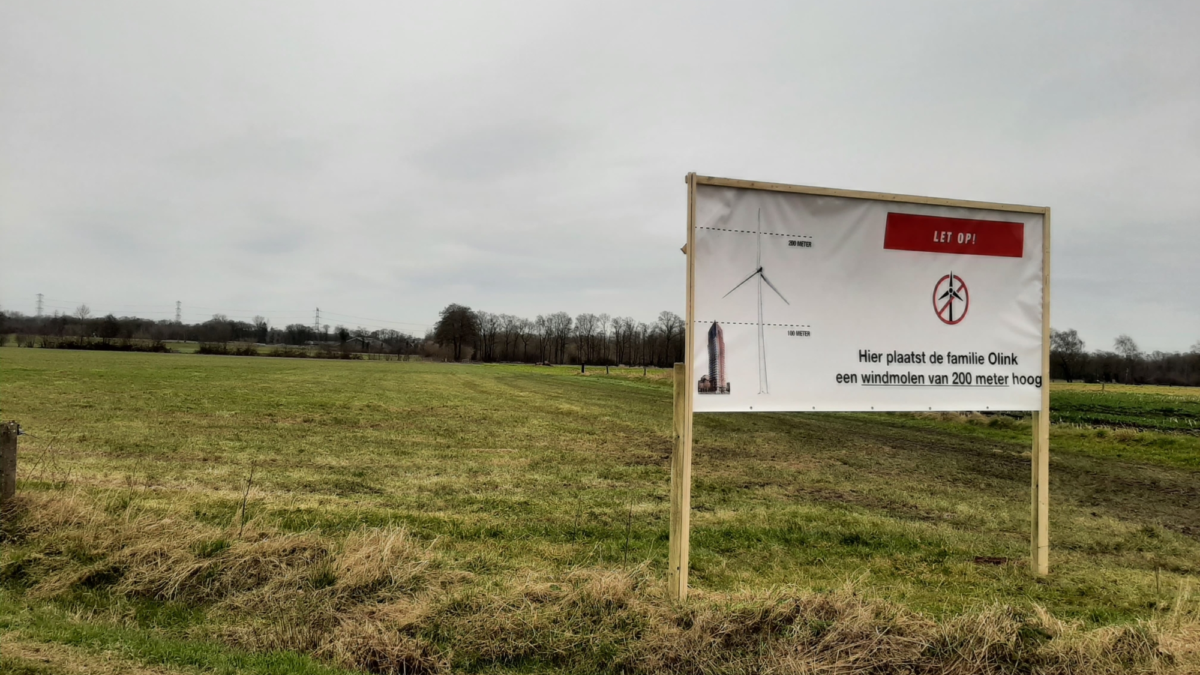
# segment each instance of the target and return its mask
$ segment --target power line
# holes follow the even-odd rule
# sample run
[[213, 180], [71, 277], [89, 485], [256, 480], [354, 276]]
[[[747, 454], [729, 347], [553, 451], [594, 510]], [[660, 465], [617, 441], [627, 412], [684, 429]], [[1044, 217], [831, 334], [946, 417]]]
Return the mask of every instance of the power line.
[[367, 321], [371, 321], [383, 323], [390, 323], [404, 325], [410, 325], [424, 327], [429, 327], [433, 324], [409, 322], [395, 321], [349, 315], [327, 311], [325, 312], [330, 315], [356, 319]]
[[[311, 329], [311, 323], [314, 315], [309, 315], [303, 319], [298, 316], [262, 315], [269, 320], [274, 319], [280, 322], [275, 324], [276, 328], [283, 328], [287, 325], [299, 324]], [[237, 313], [221, 314], [225, 319], [247, 323], [252, 323], [255, 315]], [[357, 324], [357, 327], [375, 330], [385, 329], [390, 330], [398, 330], [402, 332], [414, 332], [413, 329], [399, 329], [371, 322]], [[329, 314], [326, 310], [323, 314]], [[349, 328], [355, 328], [352, 324]]]
[[43, 294], [38, 292], [37, 297], [37, 303], [36, 316], [40, 318], [43, 314]]
[[[110, 304], [106, 306], [117, 308], [161, 308], [162, 304], [154, 303], [144, 304]], [[82, 301], [57, 298], [46, 298], [47, 301], [53, 303], [64, 303], [68, 305], [76, 306], [87, 303]], [[138, 311], [153, 311], [148, 309], [142, 309]]]
[[189, 305], [199, 309], [213, 310], [221, 312], [228, 312], [267, 313], [281, 314], [302, 315], [307, 315], [308, 311], [303, 309], [297, 310], [278, 310], [280, 311], [254, 309], [236, 308], [227, 308], [211, 307], [196, 305]]

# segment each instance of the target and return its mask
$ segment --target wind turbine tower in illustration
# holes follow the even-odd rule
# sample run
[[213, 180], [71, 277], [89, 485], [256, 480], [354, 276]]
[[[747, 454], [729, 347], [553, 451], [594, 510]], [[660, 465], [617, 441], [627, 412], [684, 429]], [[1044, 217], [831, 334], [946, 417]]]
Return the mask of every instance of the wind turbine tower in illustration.
[[757, 277], [758, 329], [758, 363], [760, 386], [760, 395], [769, 393], [765, 343], [763, 309], [763, 285], [764, 281], [789, 307], [790, 303], [765, 275], [762, 263], [761, 216], [761, 207], [758, 212], [757, 234], [756, 232], [757, 247], [756, 270], [722, 297], [727, 297], [747, 282]]

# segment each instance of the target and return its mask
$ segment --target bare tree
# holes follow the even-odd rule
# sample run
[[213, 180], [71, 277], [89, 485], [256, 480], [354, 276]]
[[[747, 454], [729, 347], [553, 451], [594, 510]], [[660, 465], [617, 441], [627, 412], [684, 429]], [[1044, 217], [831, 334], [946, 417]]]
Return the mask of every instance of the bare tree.
[[210, 319], [203, 324], [205, 339], [208, 341], [224, 343], [234, 339], [234, 322], [230, 321], [226, 315], [217, 313]]
[[524, 362], [528, 360], [528, 349], [530, 341], [534, 339], [535, 335], [535, 327], [534, 323], [527, 319], [520, 319], [516, 327], [517, 336], [521, 343], [522, 347], [521, 358], [520, 360]]
[[266, 343], [270, 329], [268, 320], [264, 317], [259, 315], [253, 317], [253, 322], [255, 333], [255, 341], [259, 343]]
[[539, 344], [539, 362], [548, 362], [550, 359], [549, 349], [552, 342], [553, 330], [548, 319], [542, 315], [538, 315], [534, 321], [533, 330], [537, 333]]
[[1134, 359], [1139, 357], [1141, 353], [1136, 343], [1130, 336], [1123, 334], [1114, 339], [1114, 350], [1125, 359]]
[[657, 327], [662, 334], [664, 342], [664, 364], [668, 365], [681, 360], [681, 346], [675, 343], [680, 342], [684, 331], [684, 320], [674, 313], [667, 311], [662, 311], [658, 318]]
[[596, 330], [598, 323], [598, 319], [595, 314], [585, 313], [575, 317], [575, 333], [577, 350], [582, 363], [594, 362], [593, 350]]
[[1061, 331], [1051, 330], [1051, 356], [1060, 365], [1064, 379], [1071, 382], [1081, 374], [1086, 358], [1085, 345], [1075, 329]]
[[652, 339], [653, 333], [651, 327], [647, 324], [643, 322], [639, 322], [636, 329], [636, 342], [638, 353], [637, 362], [644, 366], [648, 364], [651, 359], [652, 350]]
[[596, 357], [599, 362], [607, 363], [609, 360], [609, 324], [611, 319], [608, 314], [602, 313], [597, 316], [596, 347], [597, 353]]
[[91, 315], [91, 310], [87, 304], [82, 304], [77, 307], [75, 311], [75, 315], [78, 319], [83, 320], [87, 320]]
[[571, 335], [573, 322], [571, 317], [565, 312], [557, 312], [548, 316], [547, 319], [552, 337], [552, 342], [554, 353], [552, 360], [558, 363], [565, 363], [567, 359], [567, 348]]
[[486, 361], [496, 361], [495, 348], [497, 335], [502, 325], [502, 316], [488, 312], [480, 311], [475, 313], [478, 330], [478, 336], [481, 346], [479, 360]]
[[520, 336], [520, 328], [524, 320], [516, 316], [509, 314], [500, 314], [501, 328], [500, 332], [501, 336], [502, 352], [499, 360], [512, 361], [516, 360], [513, 353]]
[[612, 320], [613, 330], [613, 354], [617, 364], [626, 364], [633, 363], [632, 352], [632, 342], [636, 323], [631, 317], [619, 317]]
[[1134, 372], [1134, 366], [1136, 361], [1140, 359], [1141, 354], [1140, 350], [1133, 339], [1129, 335], [1122, 334], [1115, 339], [1114, 344], [1114, 349], [1122, 358], [1125, 371], [1125, 383], [1133, 383], [1135, 379]]
[[454, 361], [459, 361], [462, 357], [462, 347], [477, 337], [479, 329], [478, 322], [474, 312], [468, 307], [452, 303], [443, 309], [440, 313], [440, 318], [434, 330], [435, 341], [444, 346], [448, 345], [452, 347]]

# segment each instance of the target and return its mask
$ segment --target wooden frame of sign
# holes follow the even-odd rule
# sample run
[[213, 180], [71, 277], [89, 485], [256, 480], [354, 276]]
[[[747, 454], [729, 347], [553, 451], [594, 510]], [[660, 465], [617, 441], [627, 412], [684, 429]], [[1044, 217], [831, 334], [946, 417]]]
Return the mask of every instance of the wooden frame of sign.
[[1051, 211], [1049, 207], [1040, 207], [792, 185], [702, 176], [690, 172], [685, 178], [688, 188], [687, 227], [687, 243], [684, 249], [687, 259], [685, 362], [674, 367], [674, 403], [673, 448], [671, 464], [669, 558], [668, 590], [671, 597], [678, 601], [686, 600], [689, 550], [693, 411], [693, 375], [694, 285], [695, 263], [693, 254], [696, 185], [704, 185], [860, 199], [1038, 214], [1043, 214], [1042, 313], [1042, 368], [1041, 409], [1032, 415], [1031, 532], [1031, 571], [1037, 575], [1048, 575], [1049, 534], [1048, 525], [1049, 503], [1049, 395]]

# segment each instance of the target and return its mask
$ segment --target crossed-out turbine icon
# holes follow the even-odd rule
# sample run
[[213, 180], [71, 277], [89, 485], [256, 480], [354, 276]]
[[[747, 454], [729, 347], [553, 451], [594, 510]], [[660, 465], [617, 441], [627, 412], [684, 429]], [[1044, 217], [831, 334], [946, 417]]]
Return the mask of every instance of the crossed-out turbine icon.
[[965, 282], [958, 276], [951, 272], [938, 279], [933, 294], [933, 307], [939, 319], [944, 323], [951, 325], [959, 324], [966, 316], [969, 308], [969, 291]]

